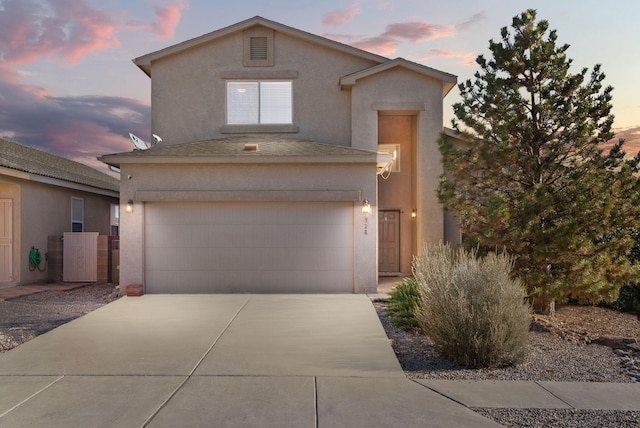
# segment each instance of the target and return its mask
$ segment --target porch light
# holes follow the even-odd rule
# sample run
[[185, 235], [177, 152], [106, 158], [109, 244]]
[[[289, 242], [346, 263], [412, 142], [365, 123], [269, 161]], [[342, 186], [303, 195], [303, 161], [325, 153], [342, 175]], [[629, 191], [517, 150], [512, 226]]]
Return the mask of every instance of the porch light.
[[411, 217], [412, 218], [416, 218], [417, 216], [417, 212], [415, 208], [413, 210], [412, 208]]
[[364, 199], [362, 206], [362, 213], [365, 214], [369, 214], [371, 211], [371, 207], [369, 202], [368, 199]]
[[125, 207], [125, 212], [129, 213], [133, 213], [134, 209], [134, 203], [132, 199], [129, 199]]

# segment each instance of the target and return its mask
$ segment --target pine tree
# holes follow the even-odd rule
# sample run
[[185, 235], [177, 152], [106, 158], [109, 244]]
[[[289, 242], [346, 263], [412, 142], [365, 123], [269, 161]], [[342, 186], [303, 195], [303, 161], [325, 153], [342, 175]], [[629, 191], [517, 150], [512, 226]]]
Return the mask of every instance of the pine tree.
[[637, 177], [639, 158], [626, 159], [621, 140], [608, 153], [603, 151], [601, 144], [613, 138], [612, 87], [602, 85], [605, 76], [597, 64], [589, 74], [587, 67], [573, 75], [571, 71], [572, 60], [567, 58], [568, 44], [558, 45], [556, 30], [549, 31], [547, 20], [536, 21], [536, 10], [528, 10], [513, 18], [512, 35], [506, 27], [501, 30], [501, 41], [488, 43], [493, 59], [478, 56], [476, 77], [459, 85], [462, 101], [454, 105], [454, 128], [467, 136], [465, 147], [455, 146], [443, 135], [439, 142], [445, 170], [438, 191], [443, 206], [459, 218], [466, 244], [484, 249], [505, 249], [516, 258], [516, 269], [531, 294], [545, 302], [575, 300], [590, 302], [615, 300], [622, 284], [638, 278], [638, 268], [626, 258], [633, 245], [630, 228], [636, 225], [640, 208], [640, 184]]

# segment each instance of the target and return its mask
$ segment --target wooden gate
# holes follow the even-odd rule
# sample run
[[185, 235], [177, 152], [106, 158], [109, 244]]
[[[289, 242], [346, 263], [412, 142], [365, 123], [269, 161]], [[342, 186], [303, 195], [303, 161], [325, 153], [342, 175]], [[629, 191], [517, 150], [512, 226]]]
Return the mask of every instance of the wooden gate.
[[97, 251], [98, 232], [65, 232], [63, 239], [63, 282], [97, 282], [97, 266], [98, 262]]

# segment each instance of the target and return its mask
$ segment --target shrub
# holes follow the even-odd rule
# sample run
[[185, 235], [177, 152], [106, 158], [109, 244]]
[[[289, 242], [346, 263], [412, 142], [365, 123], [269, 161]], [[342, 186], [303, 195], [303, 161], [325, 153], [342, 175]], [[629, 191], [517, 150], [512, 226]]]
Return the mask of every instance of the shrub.
[[522, 361], [526, 355], [526, 345], [530, 323], [530, 308], [526, 301], [526, 292], [519, 279], [512, 279], [513, 259], [506, 254], [489, 253], [486, 257], [476, 258], [476, 251], [454, 250], [448, 245], [440, 243], [436, 245], [424, 245], [422, 255], [414, 257], [413, 272], [418, 285], [420, 300], [416, 315], [419, 324], [441, 354], [457, 363], [471, 368], [512, 365]]
[[[616, 303], [617, 308], [622, 311], [630, 312], [634, 312], [640, 317], [640, 283], [636, 282], [634, 283], [626, 284], [621, 288], [618, 300]], [[631, 235], [634, 240], [634, 244], [628, 256], [630, 261], [633, 263], [640, 263], [640, 229], [635, 228], [631, 230]]]
[[609, 306], [617, 310], [624, 312], [634, 312], [640, 317], [640, 283], [633, 283], [631, 284], [626, 284], [621, 288], [618, 300], [614, 304]]
[[[640, 318], [640, 282], [632, 282], [624, 285], [620, 288], [617, 300], [612, 303], [602, 301], [599, 303], [601, 306], [610, 308], [624, 312], [635, 312]], [[636, 264], [640, 263], [640, 229], [636, 228], [629, 229], [630, 234], [634, 241], [634, 244], [627, 256], [630, 262]]]
[[390, 293], [389, 306], [387, 312], [393, 325], [407, 331], [420, 327], [415, 316], [415, 310], [418, 304], [419, 297], [419, 293], [416, 280], [407, 278], [396, 286]]

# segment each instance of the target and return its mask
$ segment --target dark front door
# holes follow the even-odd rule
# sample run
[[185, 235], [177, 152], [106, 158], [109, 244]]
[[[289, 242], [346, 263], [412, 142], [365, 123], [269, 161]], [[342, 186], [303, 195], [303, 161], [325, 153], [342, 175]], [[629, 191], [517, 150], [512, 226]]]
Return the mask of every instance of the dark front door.
[[400, 272], [400, 211], [396, 210], [382, 210], [378, 212], [379, 232], [379, 272]]

